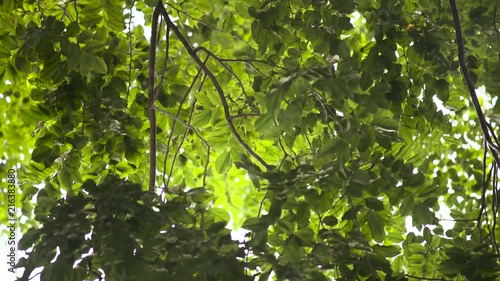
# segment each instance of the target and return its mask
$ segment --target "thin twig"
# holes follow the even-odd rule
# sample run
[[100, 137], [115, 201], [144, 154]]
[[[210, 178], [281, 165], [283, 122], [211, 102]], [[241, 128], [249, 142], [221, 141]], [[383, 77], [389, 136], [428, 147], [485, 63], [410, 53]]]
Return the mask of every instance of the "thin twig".
[[[278, 170], [281, 170], [282, 165], [287, 157], [291, 159], [293, 163], [295, 160], [292, 156], [287, 153], [281, 141], [281, 138], [278, 138], [278, 143], [280, 147], [284, 154], [284, 155], [278, 166]], [[291, 151], [295, 154], [292, 148]]]
[[[73, 20], [70, 13], [67, 10], [68, 4], [65, 4], [63, 8], [63, 5], [56, 4], [58, 5], [55, 6], [58, 6], [61, 10], [62, 8], [62, 12], [61, 19], [59, 20], [63, 21], [66, 15], [67, 17], [68, 15], [69, 20], [72, 21], [73, 21]], [[41, 14], [42, 18], [44, 17], [43, 12]]]
[[79, 19], [79, 13], [77, 7], [77, 1], [75, 0], [73, 1], [76, 18], [77, 23]]
[[[368, 270], [371, 272], [371, 280], [375, 280], [375, 276], [377, 276], [376, 270], [372, 266], [370, 258], [369, 259], [368, 255], [365, 255], [367, 263]], [[361, 231], [361, 228], [356, 215], [355, 215], [353, 219], [354, 226], [360, 231]], [[355, 207], [352, 200], [348, 194], [346, 193], [345, 192], [348, 203], [351, 208], [355, 208]], [[344, 192], [346, 189], [344, 184], [344, 186]]]
[[[168, 189], [168, 184], [170, 180], [172, 177], [173, 172], [176, 160], [178, 156], [184, 142], [187, 136], [187, 134], [189, 130], [187, 127], [183, 135], [180, 143], [177, 148], [176, 152], [174, 154], [170, 168], [169, 174], [168, 177], [169, 181], [168, 180], [165, 186], [165, 189]], [[194, 112], [196, 100], [191, 107], [191, 111], [187, 123], [187, 125], [191, 126], [190, 125]]]
[[[165, 154], [163, 165], [163, 178], [164, 188], [166, 189], [168, 186], [168, 184], [165, 177], [166, 173], [166, 163], [169, 155], [170, 149], [170, 145], [172, 141], [174, 130], [175, 132], [176, 122], [177, 118], [179, 118], [182, 107], [201, 73], [201, 68], [199, 68], [198, 71], [193, 79], [182, 100], [181, 101], [176, 113], [176, 119], [173, 120], [171, 131], [168, 137], [167, 146], [167, 150]], [[205, 80], [202, 80], [200, 87], [202, 86]], [[206, 63], [207, 58], [203, 63]]]
[[86, 102], [84, 99], [82, 106], [82, 127], [81, 132], [83, 136], [84, 134], [86, 118]]
[[129, 66], [128, 73], [128, 82], [126, 98], [127, 98], [127, 107], [128, 105], [128, 100], [130, 92], [132, 80], [131, 77], [132, 69], [133, 53], [132, 55], [133, 50], [132, 43], [132, 31], [131, 29], [133, 16], [132, 15], [132, 8], [133, 8], [135, 4], [135, 0], [133, 0], [132, 4], [130, 8], [130, 14], [128, 26], [128, 30], [129, 50], [129, 63], [128, 68]]
[[168, 116], [177, 122], [178, 122], [188, 129], [195, 133], [200, 140], [205, 146], [210, 147], [210, 146], [206, 140], [202, 137], [196, 129], [178, 117], [167, 111], [162, 109], [155, 106], [152, 108], [157, 111]]
[[[191, 130], [200, 140], [207, 148], [207, 152], [206, 163], [205, 162], [203, 177], [202, 182], [202, 187], [206, 187], [206, 179], [208, 171], [208, 166], [210, 159], [211, 148], [209, 144], [200, 134], [196, 129], [187, 123], [185, 122], [177, 116], [174, 115], [169, 112], [164, 110], [157, 107], [154, 107], [155, 110], [170, 117], [171, 118], [175, 121], [180, 123], [187, 129]], [[169, 187], [164, 177], [164, 183], [165, 189]], [[165, 170], [164, 173], [165, 175]]]
[[499, 31], [497, 27], [496, 17], [497, 13], [497, 4], [494, 5], [493, 18], [493, 24], [497, 38], [500, 36]]
[[231, 116], [231, 119], [245, 118], [248, 117], [258, 117], [262, 115], [258, 113], [251, 113], [243, 114], [244, 113], [236, 115]]
[[481, 224], [483, 212], [485, 212], [486, 204], [486, 198], [487, 184], [488, 186], [486, 179], [486, 169], [487, 149], [487, 145], [485, 141], [484, 143], [485, 147], [484, 148], [483, 157], [482, 178], [482, 187], [481, 204], [480, 211], [478, 215], [477, 221], [477, 225], [479, 234], [479, 241], [482, 241], [482, 231]]
[[332, 115], [331, 117], [332, 119], [335, 118], [336, 114], [332, 112], [330, 108], [327, 106], [325, 97], [314, 90], [310, 93], [315, 95], [318, 101], [323, 109], [323, 116], [324, 122], [327, 126], [330, 131], [332, 138], [335, 138], [335, 133], [329, 122], [328, 118], [330, 114]]
[[433, 278], [419, 277], [407, 274], [405, 274], [405, 277], [421, 280], [425, 280], [440, 281], [444, 280], [444, 278], [443, 277], [439, 278]]
[[248, 64], [263, 76], [266, 78], [269, 76], [267, 75], [254, 65], [254, 63], [260, 63], [272, 66], [273, 67], [279, 68], [281, 69], [285, 69], [287, 68], [276, 65], [271, 65], [265, 61], [253, 59], [227, 59], [221, 58], [219, 59], [223, 62], [242, 62]]
[[211, 148], [207, 143], [207, 153], [206, 162], [204, 167], [204, 171], [202, 181], [202, 187], [205, 188], [206, 188], [206, 179], [208, 172], [208, 167], [210, 159]]
[[[46, 18], [45, 17], [44, 13], [41, 7], [41, 0], [38, 0], [37, 2], [38, 8], [40, 12], [42, 18]], [[66, 13], [63, 13], [63, 17], [64, 15]]]
[[498, 255], [499, 251], [499, 246], [497, 245], [496, 238], [496, 227], [497, 223], [498, 199], [498, 165], [497, 163], [493, 163], [494, 169], [493, 167], [493, 172], [492, 195], [492, 208], [491, 212], [493, 217], [492, 222], [492, 234], [491, 232], [492, 238], [493, 246]]
[[207, 49], [203, 47], [197, 47], [193, 49], [193, 52], [196, 53], [199, 51], [201, 51], [205, 52], [208, 56], [213, 58], [214, 59], [228, 71], [237, 81], [239, 85], [242, 90], [243, 95], [245, 96], [248, 103], [251, 108], [256, 112], [258, 112], [258, 110], [253, 103], [247, 94], [243, 84], [240, 78], [234, 73], [232, 69], [225, 65], [221, 59]]
[[286, 68], [281, 66], [276, 65], [272, 65], [265, 61], [256, 59], [234, 59], [220, 58], [221, 61], [226, 62], [242, 62], [251, 64], [254, 68], [258, 70], [259, 69], [252, 64], [253, 63], [260, 63], [264, 64], [281, 69], [286, 70]]

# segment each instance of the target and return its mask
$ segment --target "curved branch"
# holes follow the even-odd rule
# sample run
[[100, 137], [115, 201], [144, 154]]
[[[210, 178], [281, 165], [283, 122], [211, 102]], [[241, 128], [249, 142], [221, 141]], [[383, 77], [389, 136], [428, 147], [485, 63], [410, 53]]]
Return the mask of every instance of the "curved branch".
[[268, 172], [272, 168], [255, 152], [254, 152], [242, 138], [237, 131], [232, 121], [228, 104], [223, 91], [220, 85], [216, 79], [214, 75], [208, 68], [200, 59], [196, 54], [186, 39], [181, 33], [177, 27], [171, 20], [167, 12], [164, 7], [160, 2], [155, 9], [155, 13], [159, 11], [168, 25], [182, 44], [191, 57], [205, 73], [209, 78], [212, 82], [218, 93], [223, 107], [225, 118], [228, 124], [230, 130], [242, 147], [260, 163]]
[[405, 277], [411, 278], [419, 280], [426, 280], [441, 281], [445, 279], [443, 277], [439, 278], [433, 278], [419, 277], [407, 274], [405, 274]]
[[[172, 5], [167, 2], [166, 5], [167, 5], [178, 12], [176, 13], [183, 14], [189, 18], [211, 29], [219, 32], [224, 33], [224, 31], [220, 29], [208, 24], [200, 19], [194, 17], [190, 15], [186, 12]], [[244, 43], [250, 47], [251, 47], [249, 43], [238, 36], [231, 34], [232, 37]]]
[[197, 51], [202, 51], [206, 53], [208, 57], [212, 57], [229, 72], [237, 81], [239, 85], [242, 90], [242, 92], [246, 99], [250, 107], [256, 112], [258, 112], [257, 108], [255, 106], [247, 94], [243, 84], [240, 78], [235, 74], [233, 70], [223, 63], [223, 61], [217, 56], [204, 47], [197, 47], [193, 49], [194, 54], [195, 53], [199, 52]]
[[460, 21], [458, 11], [455, 0], [450, 0], [450, 4], [451, 10], [453, 17], [456, 36], [456, 41], [458, 52], [458, 56], [460, 67], [463, 73], [471, 98], [474, 107], [479, 119], [480, 124], [485, 140], [489, 148], [495, 153], [492, 153], [496, 163], [500, 163], [497, 153], [500, 153], [500, 148], [493, 141], [488, 128], [488, 124], [482, 111], [475, 89], [474, 83], [471, 76], [465, 61], [465, 49], [462, 34]]

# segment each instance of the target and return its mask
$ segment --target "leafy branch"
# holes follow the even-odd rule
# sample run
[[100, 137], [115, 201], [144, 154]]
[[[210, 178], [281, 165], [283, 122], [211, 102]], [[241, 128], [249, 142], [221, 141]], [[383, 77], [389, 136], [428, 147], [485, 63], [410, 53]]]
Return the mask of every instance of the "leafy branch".
[[[153, 16], [159, 14], [160, 13], [166, 22], [167, 26], [173, 31], [188, 53], [209, 78], [218, 92], [222, 105], [224, 112], [225, 118], [228, 124], [230, 130], [237, 140], [241, 146], [263, 166], [267, 171], [271, 170], [271, 168], [256, 152], [251, 149], [248, 145], [242, 138], [236, 129], [233, 122], [231, 118], [229, 107], [224, 92], [221, 87], [214, 75], [203, 62], [199, 58], [194, 50], [182, 34], [177, 27], [171, 20], [168, 13], [160, 1], [155, 8]], [[153, 28], [154, 26], [154, 21], [158, 19], [153, 17]], [[153, 68], [154, 71], [154, 65]]]
[[500, 163], [497, 153], [500, 153], [500, 147], [498, 142], [494, 143], [492, 137], [496, 139], [495, 133], [491, 131], [489, 126], [482, 111], [480, 103], [475, 90], [475, 86], [467, 66], [465, 59], [465, 50], [461, 28], [460, 20], [455, 0], [450, 0], [450, 4], [453, 17], [456, 36], [456, 41], [458, 53], [459, 64], [464, 76], [471, 98], [474, 107], [479, 119], [480, 125], [488, 147], [493, 152], [493, 156], [496, 162]]
[[[167, 5], [176, 11], [179, 15], [182, 14], [191, 19], [213, 30], [223, 33], [224, 31], [205, 22], [200, 19], [196, 18], [192, 16], [188, 13], [182, 10], [167, 2], [166, 5]], [[235, 35], [231, 34], [231, 36], [240, 41], [244, 43], [249, 46], [250, 46], [248, 42], [247, 42], [241, 38]]]
[[240, 78], [236, 75], [232, 69], [225, 65], [221, 59], [207, 49], [203, 47], [197, 47], [193, 49], [194, 54], [195, 53], [199, 52], [197, 51], [202, 51], [206, 53], [208, 57], [212, 57], [214, 59], [226, 69], [237, 81], [239, 85], [242, 90], [243, 95], [245, 96], [248, 103], [251, 108], [256, 112], [258, 112], [258, 110], [253, 103], [249, 97], [246, 92], [243, 84]]
[[[188, 95], [191, 91], [199, 77], [201, 73], [201, 69], [199, 69], [196, 74], [191, 83], [178, 107], [175, 117], [173, 120], [171, 132], [170, 132], [167, 144], [167, 151], [166, 151], [163, 165], [164, 165], [163, 175], [164, 189], [168, 189], [168, 182], [165, 177], [166, 173], [166, 164], [167, 160], [170, 150], [170, 145], [172, 141], [176, 125], [176, 121], [179, 120], [180, 113], [183, 105], [187, 99]], [[204, 83], [205, 79], [203, 79], [199, 86], [198, 91], [200, 90]], [[197, 131], [194, 132], [200, 137], [201, 137], [197, 132]], [[172, 172], [172, 169], [171, 169], [169, 177], [169, 179]], [[192, 108], [196, 107], [195, 106], [193, 102]], [[193, 112], [192, 110], [190, 116], [192, 116]], [[205, 59], [204, 64], [205, 64], [207, 59]], [[207, 145], [209, 144], [205, 142]], [[168, 48], [167, 51], [168, 53]]]
[[[458, 53], [459, 64], [463, 74], [475, 110], [478, 116], [479, 121], [484, 138], [485, 146], [485, 150], [489, 150], [490, 150], [494, 160], [493, 166], [497, 168], [500, 164], [500, 160], [498, 155], [500, 152], [500, 145], [493, 129], [486, 119], [483, 113], [475, 90], [475, 86], [466, 63], [465, 56], [465, 50], [461, 28], [460, 18], [455, 0], [450, 0], [450, 5], [453, 18], [456, 37], [456, 42]], [[484, 211], [485, 206], [484, 202], [486, 194], [487, 184], [483, 179], [483, 183], [482, 190], [483, 188], [481, 209], [478, 218], [478, 226], [480, 232], [481, 230], [481, 216]], [[492, 239], [492, 243], [498, 253], [498, 247], [496, 244], [494, 229], [497, 223], [493, 222]], [[498, 180], [494, 175], [493, 184], [493, 194], [497, 194], [497, 184]], [[496, 217], [496, 206], [493, 206], [492, 211], [494, 217]], [[484, 164], [482, 173], [486, 174], [486, 167]], [[486, 162], [486, 151], [482, 160]]]
[[438, 281], [442, 281], [446, 279], [442, 278], [433, 278], [419, 277], [407, 274], [405, 274], [405, 277], [419, 280], [423, 280]]
[[[169, 112], [164, 110], [157, 107], [154, 107], [155, 110], [170, 117], [171, 118], [175, 121], [181, 123], [187, 130], [191, 130], [200, 140], [207, 148], [207, 156], [204, 170], [203, 181], [203, 187], [207, 186], [206, 185], [206, 180], [208, 165], [210, 157], [210, 152], [211, 148], [209, 144], [200, 134], [197, 130], [188, 123], [187, 123], [181, 119], [177, 116], [172, 114]], [[165, 190], [168, 186], [168, 181], [167, 183], [165, 179], [164, 180]]]

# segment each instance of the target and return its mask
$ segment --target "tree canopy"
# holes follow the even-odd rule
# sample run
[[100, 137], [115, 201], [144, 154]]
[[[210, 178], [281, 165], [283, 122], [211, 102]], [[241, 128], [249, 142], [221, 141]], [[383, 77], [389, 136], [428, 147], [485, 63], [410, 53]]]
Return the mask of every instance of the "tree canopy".
[[[28, 280], [42, 267], [39, 280], [177, 280], [181, 281], [306, 280], [498, 280], [500, 273], [497, 214], [499, 205], [498, 170], [500, 146], [496, 134], [500, 113], [500, 39], [497, 1], [413, 0], [344, 0], [188, 1], [128, 0], [3, 0], [0, 6], [0, 126], [2, 194], [1, 209], [8, 209], [6, 179], [15, 170], [19, 187], [16, 205], [23, 220], [18, 248], [27, 255], [18, 261], [19, 280]], [[453, 227], [444, 229], [443, 212], [449, 212]], [[7, 212], [1, 212], [0, 221], [7, 223]], [[411, 218], [412, 229], [406, 229], [407, 218]], [[144, 15], [144, 26], [137, 22]]]

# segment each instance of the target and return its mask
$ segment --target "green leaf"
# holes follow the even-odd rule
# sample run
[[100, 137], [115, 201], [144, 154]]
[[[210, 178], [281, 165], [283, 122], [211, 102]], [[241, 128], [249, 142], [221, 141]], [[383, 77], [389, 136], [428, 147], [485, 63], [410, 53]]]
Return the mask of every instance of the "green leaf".
[[34, 186], [29, 186], [25, 188], [24, 188], [22, 192], [22, 196], [21, 200], [23, 203], [26, 199], [31, 200], [32, 197], [38, 192], [38, 188]]
[[215, 220], [215, 222], [229, 222], [230, 220], [230, 216], [227, 210], [226, 210], [222, 208], [211, 208], [209, 212], [214, 216]]
[[363, 192], [365, 185], [361, 183], [353, 181], [349, 184], [349, 185], [345, 187], [345, 192], [350, 196], [354, 197], [359, 198], [363, 197]]
[[195, 114], [192, 119], [191, 124], [193, 127], [197, 128], [201, 128], [207, 125], [209, 122], [211, 118], [212, 111], [210, 110], [204, 110], [200, 112]]
[[63, 187], [67, 190], [71, 190], [71, 189], [73, 185], [73, 179], [72, 174], [70, 169], [71, 168], [64, 164], [58, 174], [58, 178], [61, 185]]
[[29, 73], [31, 71], [30, 66], [30, 64], [25, 58], [17, 56], [15, 59], [15, 65], [18, 70], [25, 73]]
[[347, 1], [334, 1], [334, 3], [332, 3], [332, 8], [340, 13], [344, 13], [349, 14], [353, 12], [355, 8], [355, 2], [350, 0], [345, 0]]
[[383, 202], [382, 202], [376, 198], [372, 197], [367, 197], [369, 198], [365, 198], [365, 202], [366, 206], [374, 211], [379, 211], [384, 210], [384, 206]]
[[434, 212], [430, 211], [428, 207], [422, 204], [417, 204], [419, 205], [414, 206], [412, 211], [413, 225], [418, 226], [424, 225], [426, 224], [430, 224], [434, 223]]
[[77, 21], [73, 21], [67, 26], [66, 31], [66, 36], [70, 37], [74, 37], [77, 36], [80, 30], [80, 27], [78, 22]]
[[337, 155], [337, 157], [344, 154], [344, 153], [348, 152], [349, 148], [347, 144], [344, 140], [340, 139], [330, 139], [320, 148], [318, 156], [321, 157], [329, 156], [333, 155]]
[[399, 122], [396, 120], [392, 118], [386, 117], [376, 117], [371, 123], [372, 125], [385, 129], [385, 130], [394, 131], [398, 130], [399, 126]]
[[133, 173], [134, 173], [136, 167], [132, 164], [128, 162], [120, 162], [116, 164], [115, 167], [118, 173], [123, 176], [127, 176]]
[[369, 211], [367, 215], [367, 219], [368, 223], [372, 236], [373, 239], [378, 242], [381, 243], [385, 240], [386, 234], [384, 228], [385, 224], [382, 218], [381, 217], [378, 213], [373, 211]]
[[422, 245], [418, 243], [412, 243], [408, 245], [407, 248], [412, 254], [425, 254], [427, 251], [427, 249]]
[[344, 213], [342, 220], [352, 220], [356, 219], [358, 214], [359, 210], [363, 208], [362, 206], [354, 206]]
[[[37, 267], [43, 280], [95, 280], [95, 269], [112, 279], [149, 280], [325, 280], [332, 279], [359, 280], [376, 279], [398, 281], [414, 278], [496, 280], [499, 265], [489, 228], [493, 222], [488, 211], [480, 230], [470, 219], [477, 217], [483, 170], [482, 150], [470, 143], [482, 140], [478, 119], [466, 96], [467, 88], [456, 56], [455, 35], [449, 27], [450, 14], [430, 0], [414, 1], [295, 0], [283, 1], [174, 1], [164, 7], [182, 34], [166, 33], [165, 18], [160, 14], [157, 38], [150, 42], [153, 12], [160, 1], [88, 1], [5, 1], [0, 4], [0, 141], [2, 145], [1, 178], [21, 183], [21, 211], [27, 221], [18, 228], [24, 236], [20, 248], [34, 247], [18, 265], [25, 270], [21, 280], [27, 280]], [[491, 128], [500, 123], [500, 75], [494, 3], [465, 1], [459, 4], [467, 64]], [[166, 115], [156, 111], [156, 125], [148, 109], [148, 89], [159, 88], [156, 105], [190, 123], [195, 132]], [[253, 151], [244, 149], [229, 129], [224, 114], [232, 116], [234, 128]], [[95, 252], [73, 268], [66, 257], [78, 256], [92, 247]], [[445, 209], [456, 221], [452, 229], [437, 224]], [[410, 219], [421, 233], [407, 232], [405, 223]], [[151, 175], [149, 161], [156, 152], [156, 175]], [[151, 146], [150, 126], [156, 134], [156, 151]], [[487, 212], [497, 198], [487, 193]], [[12, 202], [11, 193], [0, 193], [0, 200]], [[234, 239], [231, 228], [248, 233]], [[193, 59], [193, 51], [207, 68], [200, 69], [199, 60]], [[156, 52], [155, 61], [149, 61], [150, 51]], [[268, 165], [259, 165], [257, 154]]]
[[83, 54], [80, 60], [79, 69], [80, 74], [85, 77], [86, 76], [89, 74], [92, 69], [94, 64], [93, 57], [87, 54]]
[[280, 219], [277, 224], [285, 230], [285, 233], [290, 234], [294, 232], [295, 228], [294, 223], [290, 221], [282, 219]]
[[88, 29], [80, 33], [77, 38], [79, 44], [84, 44], [91, 40], [92, 38], [92, 30]]
[[51, 151], [52, 150], [48, 147], [43, 145], [39, 145], [34, 149], [32, 153], [31, 158], [34, 162], [41, 163], [42, 163], [48, 159]]
[[243, 223], [242, 228], [247, 229], [253, 231], [258, 231], [267, 230], [268, 228], [268, 224], [261, 218], [249, 218]]
[[473, 9], [469, 12], [469, 16], [471, 19], [475, 19], [478, 18], [484, 13], [488, 10], [488, 7], [484, 6], [480, 6]]
[[426, 261], [424, 255], [418, 254], [413, 254], [406, 259], [407, 261], [408, 262], [413, 265], [423, 265]]
[[19, 249], [22, 250], [26, 250], [32, 246], [39, 238], [42, 233], [42, 230], [35, 228], [31, 228], [25, 233], [23, 235], [20, 241], [19, 242]]
[[14, 7], [14, 0], [4, 0], [2, 4], [2, 11], [3, 11], [7, 13], [13, 12], [12, 11]]
[[404, 186], [413, 187], [418, 187], [423, 185], [425, 181], [425, 175], [422, 173], [416, 173], [418, 174], [414, 174], [403, 181]]
[[89, 75], [91, 71], [95, 71], [96, 73], [105, 74], [107, 73], [107, 66], [104, 60], [98, 56], [86, 54], [82, 54], [81, 57], [79, 67], [80, 65], [80, 74], [83, 76]]
[[385, 246], [373, 245], [372, 247], [374, 251], [375, 252], [379, 255], [386, 257], [394, 257], [400, 254], [401, 252], [401, 248], [398, 246], [390, 245], [392, 246]]
[[440, 263], [438, 269], [442, 274], [446, 274], [453, 275], [458, 274], [462, 271], [464, 264], [457, 259], [449, 259], [451, 260], [446, 260]]
[[221, 174], [226, 172], [231, 168], [232, 162], [230, 152], [222, 152], [224, 153], [220, 154], [215, 163], [215, 167], [218, 173], [222, 173]]
[[338, 219], [334, 216], [326, 216], [323, 220], [322, 219], [323, 223], [329, 226], [334, 226], [338, 223]]
[[102, 74], [106, 74], [107, 72], [107, 66], [105, 62], [102, 58], [95, 56], [93, 56], [93, 70], [98, 73]]
[[270, 126], [272, 126], [273, 121], [273, 117], [269, 114], [265, 114], [258, 117], [255, 122], [255, 130], [258, 132], [263, 132], [267, 130]]
[[408, 216], [411, 211], [414, 205], [414, 203], [413, 196], [409, 195], [405, 197], [401, 203], [399, 210], [401, 216]]
[[314, 242], [314, 232], [310, 227], [306, 227], [297, 231], [296, 234], [301, 240], [305, 245], [312, 245]]
[[71, 143], [72, 145], [75, 150], [79, 150], [87, 145], [89, 138], [86, 136], [76, 136], [75, 138], [71, 140]]
[[[197, 92], [196, 95], [197, 100], [199, 104], [203, 106], [203, 107], [210, 108], [214, 107], [215, 104], [209, 99], [206, 93], [202, 92]], [[167, 77], [169, 77], [168, 75]]]
[[154, 7], [158, 4], [159, 0], [145, 0], [144, 2], [150, 7]]

